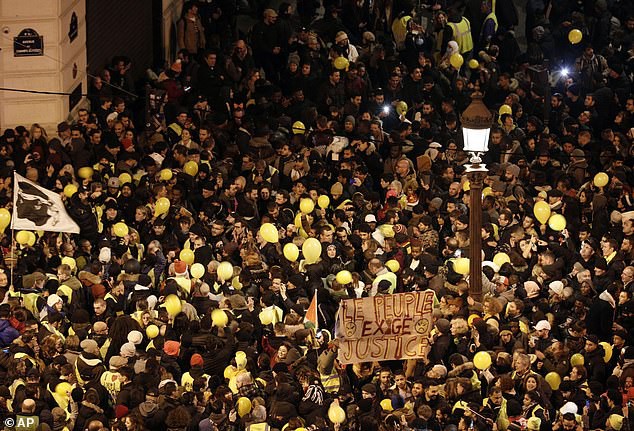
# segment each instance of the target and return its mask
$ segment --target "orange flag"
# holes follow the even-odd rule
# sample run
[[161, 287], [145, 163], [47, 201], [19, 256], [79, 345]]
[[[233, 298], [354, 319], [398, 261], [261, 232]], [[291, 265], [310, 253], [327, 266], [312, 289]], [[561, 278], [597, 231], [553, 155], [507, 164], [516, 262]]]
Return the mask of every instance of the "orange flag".
[[317, 307], [317, 292], [315, 289], [315, 292], [310, 304], [307, 310], [304, 320], [305, 322], [308, 321], [312, 322], [315, 326], [315, 332], [318, 328]]

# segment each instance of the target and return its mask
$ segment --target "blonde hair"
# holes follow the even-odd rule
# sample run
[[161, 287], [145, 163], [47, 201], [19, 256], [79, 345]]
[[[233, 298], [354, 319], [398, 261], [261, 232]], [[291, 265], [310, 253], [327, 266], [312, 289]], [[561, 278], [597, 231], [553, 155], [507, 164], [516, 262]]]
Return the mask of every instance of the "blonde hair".
[[451, 320], [451, 327], [455, 329], [456, 334], [460, 335], [465, 334], [469, 332], [469, 329], [468, 324], [466, 320], [462, 318], [455, 318]]

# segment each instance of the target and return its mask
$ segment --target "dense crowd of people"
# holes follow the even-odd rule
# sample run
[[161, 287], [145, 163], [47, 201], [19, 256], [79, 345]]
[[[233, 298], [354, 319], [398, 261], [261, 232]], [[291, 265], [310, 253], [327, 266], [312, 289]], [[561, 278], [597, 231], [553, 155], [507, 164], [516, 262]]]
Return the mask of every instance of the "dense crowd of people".
[[[631, 0], [557, 1], [528, 0], [524, 17], [510, 1], [305, 1], [272, 8], [262, 2], [187, 2], [177, 26], [178, 57], [135, 84], [127, 57], [118, 57], [91, 82], [88, 102], [72, 120], [59, 123], [55, 135], [38, 124], [5, 129], [0, 139], [0, 206], [14, 209], [14, 172], [60, 195], [80, 234], [39, 231], [33, 237], [6, 229], [1, 239], [0, 310], [0, 418], [38, 417], [37, 430], [72, 431], [443, 430], [628, 430], [634, 395], [634, 93], [634, 8]], [[423, 358], [343, 364], [337, 359], [342, 336], [336, 332], [336, 316], [341, 300], [430, 290], [436, 294], [432, 328]], [[482, 195], [482, 273], [468, 274], [470, 190], [460, 117], [477, 90], [495, 116], [484, 161], [488, 170]], [[237, 28], [239, 14], [259, 18], [247, 35]], [[470, 296], [470, 279], [482, 278], [483, 297]]]

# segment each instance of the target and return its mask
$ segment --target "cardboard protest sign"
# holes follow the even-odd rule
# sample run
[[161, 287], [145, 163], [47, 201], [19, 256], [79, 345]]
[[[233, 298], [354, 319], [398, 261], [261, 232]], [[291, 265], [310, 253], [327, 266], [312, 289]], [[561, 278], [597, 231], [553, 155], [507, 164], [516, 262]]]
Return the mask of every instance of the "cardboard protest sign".
[[372, 361], [381, 361], [419, 358], [424, 356], [428, 342], [429, 333], [432, 328], [432, 313], [434, 302], [434, 291], [423, 291], [370, 297], [366, 298], [343, 300], [338, 311], [336, 336], [339, 340], [339, 350], [338, 359], [344, 364]]

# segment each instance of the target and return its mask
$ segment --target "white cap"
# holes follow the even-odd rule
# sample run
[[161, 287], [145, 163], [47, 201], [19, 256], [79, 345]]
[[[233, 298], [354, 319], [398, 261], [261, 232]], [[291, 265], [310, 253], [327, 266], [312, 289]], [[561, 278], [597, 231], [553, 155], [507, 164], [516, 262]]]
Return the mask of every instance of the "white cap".
[[571, 413], [576, 415], [578, 411], [578, 407], [574, 402], [568, 401], [560, 408], [560, 413], [563, 415], [567, 413]]
[[127, 339], [130, 342], [136, 345], [140, 344], [143, 340], [143, 336], [140, 331], [133, 330], [128, 334]]
[[442, 148], [441, 144], [437, 142], [433, 142], [429, 144], [429, 148], [435, 148], [437, 149]]
[[551, 330], [551, 326], [549, 322], [546, 320], [540, 320], [534, 327], [534, 329], [539, 331], [544, 329]]
[[52, 294], [48, 296], [47, 301], [47, 305], [50, 307], [52, 307], [59, 302], [61, 302], [63, 301], [60, 296], [59, 296], [56, 294]]
[[99, 261], [104, 264], [110, 262], [111, 258], [111, 249], [107, 247], [104, 247], [100, 250], [99, 255]]
[[364, 220], [366, 223], [373, 222], [377, 222], [376, 216], [373, 214], [369, 214], [365, 216]]
[[557, 280], [552, 282], [549, 285], [549, 289], [554, 293], [560, 296], [563, 296], [564, 290], [564, 286], [562, 282]]
[[172, 379], [165, 379], [160, 382], [158, 386], [159, 389], [163, 388], [166, 384], [171, 383], [175, 383], [173, 384], [178, 385], [176, 381]]

